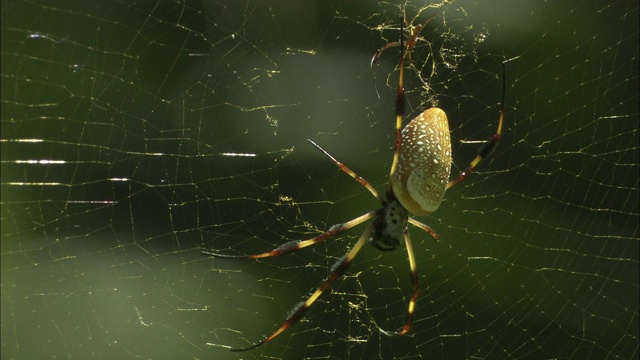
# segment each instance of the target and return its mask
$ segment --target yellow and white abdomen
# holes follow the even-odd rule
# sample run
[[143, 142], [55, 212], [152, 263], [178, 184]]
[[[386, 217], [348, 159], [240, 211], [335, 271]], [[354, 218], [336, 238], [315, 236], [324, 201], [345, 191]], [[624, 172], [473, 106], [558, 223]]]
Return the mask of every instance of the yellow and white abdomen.
[[404, 208], [414, 215], [423, 216], [428, 215], [435, 211], [442, 202], [451, 171], [451, 142], [447, 116], [444, 111], [438, 108], [430, 108], [409, 122], [402, 131], [402, 141], [397, 165], [394, 173], [391, 178], [393, 192]]

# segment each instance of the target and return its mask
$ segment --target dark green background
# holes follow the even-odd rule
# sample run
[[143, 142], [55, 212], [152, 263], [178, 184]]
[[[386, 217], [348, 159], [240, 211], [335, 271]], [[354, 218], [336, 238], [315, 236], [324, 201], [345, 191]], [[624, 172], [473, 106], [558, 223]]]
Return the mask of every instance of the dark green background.
[[[402, 323], [410, 284], [405, 251], [383, 253], [365, 246], [347, 276], [322, 297], [305, 318], [271, 343], [249, 353], [232, 354], [224, 346], [245, 346], [274, 330], [300, 298], [316, 286], [362, 230], [282, 258], [254, 261], [209, 259], [199, 254], [199, 248], [242, 253], [264, 251], [287, 240], [313, 237], [316, 231], [376, 208], [375, 200], [305, 141], [310, 137], [383, 191], [392, 153], [397, 51], [387, 50], [374, 72], [369, 67], [370, 56], [386, 42], [396, 40], [399, 5], [361, 1], [170, 2], [2, 1], [2, 359], [71, 358], [201, 359], [206, 358], [519, 358], [638, 358], [638, 3], [634, 1], [456, 1], [431, 22], [412, 58], [430, 92], [421, 92], [416, 71], [407, 71], [408, 117], [435, 103], [449, 113], [457, 172], [474, 156], [478, 145], [461, 145], [460, 140], [483, 140], [495, 130], [501, 92], [501, 60], [518, 58], [507, 63], [507, 110], [503, 139], [493, 157], [463, 184], [449, 191], [439, 211], [424, 220], [440, 233], [440, 242], [412, 229], [422, 289], [410, 335], [387, 339], [377, 328], [393, 329]], [[439, 66], [432, 76], [428, 68], [439, 55], [447, 56], [456, 67]], [[465, 56], [429, 52], [444, 43]], [[29, 164], [23, 160], [62, 160], [65, 164]], [[417, 4], [407, 4], [407, 17], [416, 16]], [[427, 9], [417, 18], [420, 23], [437, 10]], [[224, 153], [251, 153], [254, 157], [230, 157]], [[474, 47], [478, 34], [486, 34], [485, 41]]]

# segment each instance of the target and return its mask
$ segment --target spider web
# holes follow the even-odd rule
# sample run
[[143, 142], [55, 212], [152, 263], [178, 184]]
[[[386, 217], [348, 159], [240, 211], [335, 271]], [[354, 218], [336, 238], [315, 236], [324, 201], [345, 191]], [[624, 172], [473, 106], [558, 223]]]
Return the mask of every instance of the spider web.
[[[638, 2], [455, 1], [443, 7], [383, 2], [325, 1], [298, 3], [283, 1], [246, 2], [238, 1], [57, 2], [3, 1], [2, 6], [2, 358], [491, 358], [638, 358], [638, 191]], [[422, 287], [411, 332], [403, 337], [385, 337], [379, 329], [394, 330], [403, 323], [411, 287], [405, 249], [382, 253], [366, 245], [343, 278], [337, 281], [297, 324], [266, 345], [247, 353], [230, 353], [227, 348], [247, 346], [278, 328], [293, 306], [316, 287], [365, 227], [361, 226], [336, 239], [285, 256], [259, 260], [210, 259], [198, 253], [202, 249], [238, 254], [262, 252], [289, 240], [311, 238], [332, 224], [343, 222], [379, 206], [373, 197], [305, 141], [310, 137], [384, 193], [392, 154], [398, 48], [387, 49], [373, 71], [368, 64], [376, 49], [397, 38], [402, 5], [414, 27], [437, 13], [421, 34], [406, 74], [407, 118], [434, 104], [448, 112], [454, 150], [454, 174], [468, 164], [482, 142], [496, 130], [501, 92], [501, 61], [508, 60], [505, 128], [498, 149], [466, 181], [448, 191], [439, 211], [424, 220], [441, 235], [438, 242], [415, 228], [411, 230]]]

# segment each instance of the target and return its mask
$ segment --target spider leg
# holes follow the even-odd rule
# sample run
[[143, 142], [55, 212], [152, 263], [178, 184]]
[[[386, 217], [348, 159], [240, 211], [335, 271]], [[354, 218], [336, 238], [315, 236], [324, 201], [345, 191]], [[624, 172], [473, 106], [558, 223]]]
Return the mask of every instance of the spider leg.
[[389, 177], [387, 193], [391, 191], [392, 182], [391, 180], [396, 170], [402, 141], [401, 136], [402, 120], [404, 112], [404, 80], [403, 82], [404, 74], [405, 49], [403, 32], [404, 30], [404, 19], [401, 19], [400, 28], [400, 54], [401, 52], [399, 67], [399, 75], [397, 92], [396, 107], [395, 143], [392, 163]]
[[[422, 24], [417, 25], [411, 29], [411, 33], [406, 47], [408, 52], [409, 51], [414, 48], [418, 40], [425, 40], [419, 37], [420, 33], [423, 29], [438, 13], [436, 12], [431, 16]], [[371, 67], [373, 68], [380, 57], [385, 50], [389, 48], [397, 46], [402, 45], [402, 41], [397, 41], [388, 43], [377, 51], [374, 55], [371, 61]], [[404, 36], [402, 26], [401, 27], [401, 37]], [[402, 23], [405, 20], [406, 14], [403, 16]]]
[[[304, 301], [295, 306], [290, 315], [276, 331], [259, 342], [248, 347], [235, 349], [230, 350], [236, 352], [250, 350], [258, 347], [272, 340], [299, 320], [326, 289], [339, 277], [343, 274], [362, 247], [368, 240], [375, 224], [371, 223], [366, 229], [350, 251], [333, 265], [330, 273], [323, 283]], [[413, 252], [411, 252], [410, 259], [413, 259]], [[413, 261], [413, 268], [415, 268], [415, 261]], [[415, 293], [415, 284], [414, 291]]]
[[263, 253], [251, 255], [229, 255], [206, 251], [201, 251], [202, 254], [215, 257], [226, 258], [231, 258], [235, 259], [239, 258], [254, 259], [278, 256], [287, 253], [298, 250], [305, 247], [316, 244], [329, 238], [340, 234], [372, 218], [376, 215], [376, 211], [372, 211], [347, 222], [340, 224], [336, 224], [332, 226], [325, 232], [314, 238], [307, 240], [296, 240], [290, 241], [270, 251]]
[[478, 154], [464, 170], [453, 180], [448, 183], [446, 187], [448, 189], [456, 185], [465, 179], [483, 159], [487, 157], [492, 153], [500, 139], [503, 124], [505, 99], [506, 77], [505, 63], [502, 64], [503, 72], [503, 76], [501, 107], [498, 125], [496, 133], [489, 138], [483, 147], [479, 150]]
[[360, 176], [359, 176], [345, 165], [336, 159], [321, 147], [313, 141], [309, 139], [307, 139], [310, 143], [322, 152], [328, 157], [337, 165], [340, 170], [344, 172], [350, 176], [362, 185], [374, 195], [382, 205], [384, 202], [375, 189], [367, 180]]
[[400, 45], [400, 41], [394, 41], [396, 42], [392, 42], [388, 43], [377, 51], [374, 55], [371, 60], [370, 66], [372, 68], [376, 65], [377, 61], [385, 50], [392, 47], [398, 46]]
[[439, 240], [439, 236], [432, 228], [425, 224], [411, 217], [408, 218], [409, 223], [410, 223], [419, 228], [430, 234], [435, 240]]
[[405, 322], [404, 326], [396, 331], [392, 332], [381, 330], [383, 334], [390, 336], [403, 335], [409, 331], [412, 323], [412, 318], [415, 308], [415, 304], [417, 300], [419, 293], [419, 279], [417, 271], [417, 267], [415, 259], [415, 256], [410, 238], [409, 233], [405, 231], [404, 238], [406, 247], [410, 266], [410, 271], [413, 291], [412, 296], [409, 302], [407, 314], [407, 318]]

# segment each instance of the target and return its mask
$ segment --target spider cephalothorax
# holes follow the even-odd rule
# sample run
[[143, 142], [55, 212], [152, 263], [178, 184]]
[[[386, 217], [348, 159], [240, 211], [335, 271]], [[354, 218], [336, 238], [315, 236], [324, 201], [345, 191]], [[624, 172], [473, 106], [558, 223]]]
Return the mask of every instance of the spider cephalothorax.
[[386, 201], [381, 208], [376, 211], [376, 217], [373, 223], [373, 228], [372, 235], [369, 240], [372, 245], [380, 250], [386, 251], [393, 250], [401, 243], [407, 228], [409, 213], [391, 193], [390, 200]]

